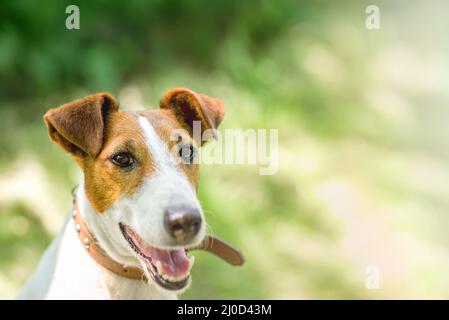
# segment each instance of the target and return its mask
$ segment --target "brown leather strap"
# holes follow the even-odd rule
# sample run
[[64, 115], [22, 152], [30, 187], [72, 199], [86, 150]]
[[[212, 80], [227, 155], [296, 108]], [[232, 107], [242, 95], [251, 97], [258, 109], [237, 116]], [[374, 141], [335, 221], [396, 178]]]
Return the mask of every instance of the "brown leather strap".
[[74, 200], [72, 215], [75, 226], [75, 229], [82, 244], [93, 260], [103, 267], [112, 272], [126, 278], [138, 280], [146, 280], [145, 274], [140, 268], [132, 267], [126, 267], [112, 259], [100, 246], [95, 238], [88, 229], [83, 220], [80, 213], [76, 203]]
[[[96, 262], [103, 267], [112, 272], [123, 277], [136, 280], [147, 280], [142, 269], [134, 267], [126, 267], [112, 259], [101, 247], [97, 240], [87, 227], [84, 222], [79, 211], [76, 201], [74, 199], [72, 215], [75, 228], [81, 243], [92, 258]], [[208, 234], [200, 245], [189, 249], [186, 251], [199, 250], [203, 250], [208, 251], [219, 257], [230, 264], [235, 266], [239, 266], [243, 264], [245, 260], [241, 252], [228, 243], [221, 239]]]
[[208, 251], [219, 257], [225, 261], [232, 265], [237, 266], [243, 265], [245, 261], [244, 257], [241, 252], [230, 244], [223, 240], [219, 238], [214, 236], [209, 235], [205, 237], [202, 243], [198, 246], [188, 249], [188, 251], [200, 249], [203, 250]]

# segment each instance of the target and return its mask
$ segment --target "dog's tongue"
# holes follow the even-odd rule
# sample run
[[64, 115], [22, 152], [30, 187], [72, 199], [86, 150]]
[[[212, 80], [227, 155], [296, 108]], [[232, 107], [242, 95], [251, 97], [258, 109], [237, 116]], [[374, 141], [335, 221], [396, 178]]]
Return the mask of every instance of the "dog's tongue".
[[[186, 275], [189, 271], [190, 267], [190, 262], [188, 258], [184, 249], [176, 250], [164, 250], [153, 248], [151, 248], [151, 253], [148, 255], [151, 259], [153, 265], [158, 267], [158, 273], [159, 273], [175, 277]], [[158, 266], [158, 261], [160, 261], [160, 266]]]
[[174, 277], [178, 277], [186, 275], [190, 271], [191, 263], [189, 259], [186, 254], [185, 249], [173, 250], [165, 250], [156, 248], [145, 244], [141, 239], [132, 229], [128, 228], [127, 231], [129, 235], [133, 240], [136, 245], [143, 254], [151, 260], [151, 264], [157, 268], [157, 272], [162, 275], [163, 274], [168, 275]]

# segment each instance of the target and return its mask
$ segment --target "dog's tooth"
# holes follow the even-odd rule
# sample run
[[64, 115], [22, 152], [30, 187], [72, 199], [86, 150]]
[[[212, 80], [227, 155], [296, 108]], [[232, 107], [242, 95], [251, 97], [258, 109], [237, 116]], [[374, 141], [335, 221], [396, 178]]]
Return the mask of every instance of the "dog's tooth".
[[165, 274], [160, 275], [163, 277], [161, 278], [165, 278], [164, 279], [172, 282], [177, 281], [175, 277]]
[[156, 266], [157, 272], [161, 275], [163, 275], [163, 270], [161, 261], [157, 260], [159, 261], [156, 261]]
[[195, 256], [190, 256], [189, 259], [189, 266], [188, 271], [189, 273], [194, 264], [195, 258]]
[[157, 260], [155, 264], [154, 264], [159, 275], [164, 279], [171, 282], [176, 282], [184, 280], [189, 276], [189, 272], [193, 265], [194, 261], [194, 256], [190, 257], [189, 258], [189, 268], [185, 275], [175, 276], [164, 273], [163, 267], [161, 261]]
[[173, 276], [166, 274], [161, 274], [161, 277], [166, 280], [172, 282], [176, 282], [184, 280], [190, 275], [188, 274], [187, 274], [179, 276]]
[[180, 275], [177, 279], [177, 281], [180, 281], [186, 279], [189, 275], [189, 273], [186, 274], [181, 276]]

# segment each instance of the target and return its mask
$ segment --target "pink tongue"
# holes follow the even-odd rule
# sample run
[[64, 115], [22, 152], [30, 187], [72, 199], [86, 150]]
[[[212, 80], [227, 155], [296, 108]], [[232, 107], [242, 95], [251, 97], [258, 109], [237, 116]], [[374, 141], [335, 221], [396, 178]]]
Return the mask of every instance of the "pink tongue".
[[151, 263], [156, 267], [157, 260], [161, 262], [162, 269], [162, 273], [171, 276], [177, 277], [186, 275], [189, 270], [189, 260], [184, 249], [174, 250], [163, 250], [159, 249], [149, 246], [145, 245], [138, 235], [134, 233], [133, 229], [127, 229], [128, 233], [133, 239], [134, 242], [138, 247], [143, 254], [151, 259]]
[[182, 276], [186, 274], [189, 270], [189, 260], [186, 254], [184, 249], [166, 251], [153, 248], [152, 252], [150, 256], [153, 264], [156, 265], [156, 261], [160, 261], [162, 266], [163, 273], [167, 275], [174, 276]]

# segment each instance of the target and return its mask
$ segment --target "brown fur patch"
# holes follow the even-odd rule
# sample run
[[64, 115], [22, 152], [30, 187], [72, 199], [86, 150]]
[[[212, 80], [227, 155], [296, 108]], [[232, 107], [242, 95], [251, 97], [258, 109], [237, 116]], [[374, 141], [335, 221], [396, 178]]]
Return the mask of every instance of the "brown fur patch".
[[[160, 103], [161, 109], [169, 109], [173, 110], [175, 115], [180, 123], [182, 123], [193, 134], [193, 121], [200, 121], [201, 125], [201, 133], [209, 129], [216, 129], [221, 122], [224, 116], [224, 109], [223, 102], [218, 99], [212, 98], [202, 94], [196, 93], [186, 88], [181, 87], [170, 90], [166, 93]], [[198, 141], [198, 144], [204, 144], [206, 141]]]
[[[151, 156], [148, 152], [145, 140], [135, 114], [124, 112], [117, 112], [109, 114], [107, 131], [106, 129], [103, 148], [97, 157], [85, 157], [80, 163], [84, 172], [86, 193], [91, 203], [97, 212], [102, 212], [118, 199], [123, 196], [133, 194], [141, 184], [145, 176], [150, 175], [154, 169], [151, 158]], [[111, 157], [120, 152], [128, 152], [132, 154], [137, 161], [137, 165], [131, 169], [122, 168], [118, 167], [111, 162]]]
[[105, 120], [107, 114], [118, 110], [118, 104], [112, 96], [106, 93], [98, 93], [65, 104], [57, 108], [49, 110], [44, 116], [44, 120], [48, 128], [50, 138], [68, 152], [77, 157], [84, 157], [85, 155], [96, 156], [100, 150], [103, 144], [103, 136], [106, 125]]

